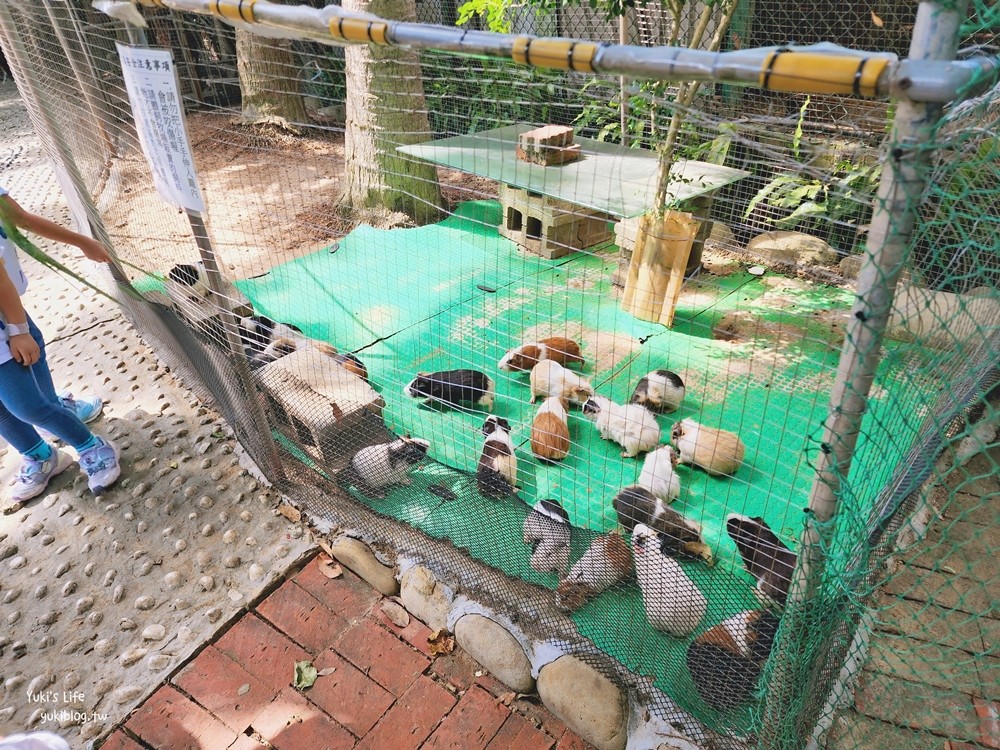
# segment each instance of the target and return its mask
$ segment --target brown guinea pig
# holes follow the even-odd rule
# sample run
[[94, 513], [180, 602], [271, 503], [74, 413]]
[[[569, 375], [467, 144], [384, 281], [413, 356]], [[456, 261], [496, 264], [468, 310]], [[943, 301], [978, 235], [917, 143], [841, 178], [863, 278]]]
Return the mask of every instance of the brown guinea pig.
[[558, 461], [563, 459], [568, 455], [571, 443], [568, 425], [568, 401], [557, 397], [550, 397], [543, 402], [534, 419], [531, 431], [530, 442], [532, 453], [541, 459], [549, 461]]
[[499, 369], [509, 371], [529, 371], [540, 361], [549, 360], [554, 361], [562, 365], [577, 364], [583, 365], [584, 361], [578, 343], [565, 337], [550, 337], [534, 342], [526, 343], [508, 351], [498, 363]]
[[671, 439], [677, 449], [681, 463], [690, 464], [700, 467], [711, 475], [724, 475], [733, 474], [742, 464], [745, 453], [745, 446], [735, 433], [707, 427], [691, 419], [684, 419], [674, 424], [671, 433]]

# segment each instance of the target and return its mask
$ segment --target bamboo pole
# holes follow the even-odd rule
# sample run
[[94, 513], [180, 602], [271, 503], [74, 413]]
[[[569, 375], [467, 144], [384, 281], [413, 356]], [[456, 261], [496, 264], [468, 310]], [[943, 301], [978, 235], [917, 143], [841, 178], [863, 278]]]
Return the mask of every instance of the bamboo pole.
[[[881, 356], [881, 347], [897, 284], [918, 218], [918, 205], [927, 181], [920, 145], [927, 142], [943, 108], [937, 104], [919, 103], [903, 98], [898, 102], [886, 164], [877, 195], [868, 242], [821, 441], [816, 474], [810, 494], [796, 571], [791, 586], [775, 657], [761, 732], [762, 748], [797, 750], [806, 744], [825, 695], [811, 704], [802, 687], [814, 684], [827, 664], [837, 662], [837, 655], [822, 644], [815, 643], [815, 626], [824, 614], [821, 600], [827, 560], [826, 553], [835, 528], [839, 498], [848, 477], [867, 406], [868, 397]], [[925, 0], [919, 6], [910, 49], [910, 60], [951, 60], [957, 52], [959, 27], [964, 19], [968, 0], [947, 3]]]

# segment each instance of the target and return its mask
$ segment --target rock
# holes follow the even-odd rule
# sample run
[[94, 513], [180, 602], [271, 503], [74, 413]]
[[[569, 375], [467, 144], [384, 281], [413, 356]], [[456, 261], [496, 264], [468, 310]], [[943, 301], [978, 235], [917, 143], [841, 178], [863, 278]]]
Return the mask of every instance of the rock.
[[331, 544], [331, 551], [334, 557], [342, 564], [349, 568], [386, 596], [395, 596], [399, 591], [399, 585], [395, 578], [393, 570], [377, 560], [369, 547], [359, 540], [349, 537], [340, 537]]
[[400, 588], [400, 598], [404, 606], [409, 612], [422, 621], [432, 630], [440, 630], [446, 628], [448, 614], [451, 607], [453, 595], [444, 585], [439, 582], [431, 571], [424, 566], [418, 565], [406, 571], [402, 578]]
[[626, 700], [620, 689], [608, 678], [576, 656], [565, 655], [542, 667], [537, 682], [537, 690], [546, 707], [582, 738], [600, 750], [624, 750], [627, 737]]
[[166, 630], [164, 626], [160, 624], [153, 624], [143, 629], [141, 636], [144, 641], [160, 641], [166, 636]]
[[719, 221], [713, 221], [708, 239], [727, 249], [733, 249], [737, 248], [739, 244], [736, 239], [735, 234], [729, 226]]
[[460, 617], [455, 626], [455, 637], [459, 645], [494, 676], [513, 690], [520, 693], [529, 693], [534, 691], [535, 681], [531, 674], [531, 664], [518, 641], [504, 627], [487, 617], [476, 614], [470, 614]]
[[798, 265], [831, 265], [837, 262], [838, 255], [835, 249], [823, 240], [804, 233], [789, 231], [771, 231], [757, 236], [749, 242], [746, 249], [747, 253], [761, 259], [767, 264], [780, 263]]
[[961, 351], [971, 354], [982, 339], [984, 332], [1000, 326], [1000, 301], [991, 289], [977, 295], [976, 290], [963, 294], [931, 290], [913, 285], [902, 284], [897, 290], [886, 334], [887, 338], [908, 341], [919, 341], [922, 345], [953, 350], [959, 356]]
[[843, 258], [840, 262], [838, 267], [841, 275], [849, 279], [857, 279], [861, 268], [863, 259], [861, 255], [850, 255]]

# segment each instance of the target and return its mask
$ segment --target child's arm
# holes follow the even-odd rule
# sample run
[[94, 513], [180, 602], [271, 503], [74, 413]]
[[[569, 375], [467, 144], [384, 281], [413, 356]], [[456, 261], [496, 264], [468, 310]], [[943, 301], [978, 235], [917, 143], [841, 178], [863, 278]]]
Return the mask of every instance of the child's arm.
[[[21, 302], [20, 297], [2, 262], [0, 262], [0, 311], [8, 323], [27, 327], [27, 314]], [[31, 366], [40, 359], [40, 350], [38, 345], [29, 333], [9, 336], [9, 345], [14, 360], [25, 366]]]
[[0, 197], [4, 203], [14, 224], [19, 227], [55, 241], [76, 246], [90, 259], [99, 262], [110, 262], [111, 258], [109, 251], [102, 243], [71, 230], [25, 210], [8, 195]]

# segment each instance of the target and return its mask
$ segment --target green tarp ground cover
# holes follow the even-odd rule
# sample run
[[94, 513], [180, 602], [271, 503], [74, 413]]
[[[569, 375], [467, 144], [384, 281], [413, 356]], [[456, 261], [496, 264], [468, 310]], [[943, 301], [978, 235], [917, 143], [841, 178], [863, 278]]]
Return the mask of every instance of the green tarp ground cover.
[[[762, 280], [742, 272], [690, 282], [671, 331], [623, 313], [608, 281], [617, 261], [617, 248], [550, 261], [525, 254], [495, 232], [501, 217], [496, 202], [473, 202], [439, 224], [413, 229], [383, 231], [361, 226], [338, 244], [335, 252], [323, 251], [280, 265], [261, 278], [236, 283], [256, 309], [343, 349], [357, 351], [385, 402], [384, 421], [394, 432], [430, 439], [432, 459], [411, 472], [412, 486], [395, 489], [383, 501], [356, 496], [375, 510], [457, 544], [478, 559], [525, 581], [554, 589], [558, 577], [531, 570], [521, 528], [529, 507], [542, 498], [558, 499], [574, 524], [573, 561], [598, 533], [616, 528], [612, 496], [637, 478], [642, 460], [620, 458], [618, 445], [601, 440], [592, 424], [576, 409], [570, 415], [571, 455], [558, 466], [534, 460], [527, 443], [536, 406], [529, 405], [528, 373], [502, 373], [495, 365], [505, 351], [535, 331], [582, 332], [588, 377], [599, 393], [623, 403], [642, 374], [662, 366], [685, 374], [688, 396], [679, 411], [659, 418], [665, 443], [674, 420], [686, 417], [737, 432], [748, 446], [745, 464], [732, 478], [716, 478], [687, 466], [678, 468], [684, 490], [673, 507], [701, 523], [718, 562], [712, 569], [699, 562], [682, 563], [710, 602], [699, 632], [746, 608], [760, 607], [724, 525], [727, 512], [764, 517], [777, 534], [794, 547], [813, 477], [809, 457], [816, 450], [840, 347], [813, 317], [816, 311], [850, 306], [850, 293], [818, 285], [789, 292], [782, 308], [766, 309], [756, 304], [769, 288]], [[633, 670], [646, 675], [684, 707], [713, 726], [741, 732], [752, 728], [749, 708], [718, 716], [698, 699], [683, 661], [687, 640], [655, 632], [646, 621], [635, 583], [596, 598], [573, 615], [582, 634]], [[403, 395], [403, 388], [418, 372], [463, 367], [480, 368], [497, 381], [496, 413], [510, 421], [519, 459], [519, 497], [498, 501], [479, 496], [473, 475], [482, 445], [481, 426], [487, 413], [428, 407]], [[856, 471], [876, 479], [908, 447], [915, 424], [907, 406], [884, 395], [870, 406], [878, 434], [862, 440]], [[727, 311], [753, 309], [761, 319], [797, 334], [781, 347], [729, 343], [712, 338], [712, 328]], [[427, 489], [435, 485], [452, 491], [447, 500]], [[888, 367], [905, 368], [905, 361], [889, 359]]]

